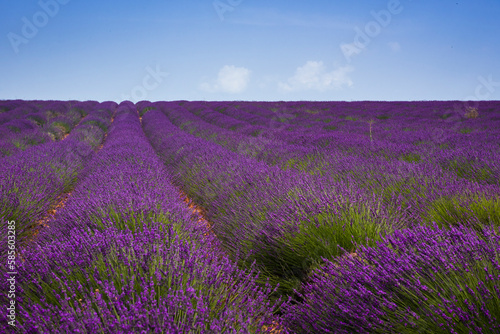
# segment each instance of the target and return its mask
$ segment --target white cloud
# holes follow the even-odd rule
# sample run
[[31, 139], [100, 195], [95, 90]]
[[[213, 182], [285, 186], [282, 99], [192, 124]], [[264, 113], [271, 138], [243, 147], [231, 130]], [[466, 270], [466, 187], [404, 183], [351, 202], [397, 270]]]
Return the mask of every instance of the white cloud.
[[226, 65], [219, 70], [218, 76], [214, 83], [203, 82], [200, 86], [202, 90], [210, 92], [240, 93], [245, 90], [249, 81], [251, 71], [246, 68], [242, 67], [237, 67], [233, 65]]
[[309, 61], [303, 66], [297, 68], [294, 76], [288, 79], [286, 83], [280, 82], [279, 84], [279, 88], [284, 91], [313, 90], [324, 91], [330, 89], [339, 89], [345, 86], [352, 86], [353, 84], [351, 79], [347, 74], [355, 69], [351, 66], [342, 66], [328, 73], [322, 61]]
[[390, 48], [393, 52], [397, 52], [401, 50], [401, 47], [399, 43], [397, 42], [389, 42], [388, 44]]

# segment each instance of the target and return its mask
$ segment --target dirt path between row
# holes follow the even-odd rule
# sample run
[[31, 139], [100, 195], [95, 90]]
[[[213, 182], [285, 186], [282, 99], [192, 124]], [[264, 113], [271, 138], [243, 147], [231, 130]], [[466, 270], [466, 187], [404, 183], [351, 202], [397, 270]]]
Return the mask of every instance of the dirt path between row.
[[[35, 227], [36, 229], [31, 237], [28, 241], [28, 243], [32, 243], [38, 234], [40, 230], [36, 227], [44, 228], [49, 226], [49, 223], [54, 219], [57, 212], [64, 207], [66, 203], [70, 197], [72, 193], [70, 190], [69, 192], [63, 193], [58, 197], [53, 205], [49, 209], [44, 217], [35, 223]], [[102, 148], [104, 144], [107, 137], [107, 131], [102, 140], [101, 144], [95, 152], [95, 153], [99, 152]], [[73, 129], [77, 127], [87, 116], [87, 115], [80, 120], [80, 121]], [[116, 111], [116, 109], [111, 119], [111, 124], [113, 123]], [[64, 140], [69, 134], [64, 135], [66, 136], [60, 140]]]
[[87, 118], [88, 114], [84, 116], [83, 116], [73, 128], [67, 133], [62, 137], [60, 141], [65, 140], [74, 129], [80, 125], [85, 118]]
[[197, 218], [197, 222], [201, 225], [205, 226], [205, 227], [210, 231], [205, 234], [206, 237], [209, 233], [217, 237], [215, 233], [212, 228], [213, 224], [209, 222], [206, 218], [204, 214], [204, 209], [197, 205], [194, 201], [190, 199], [186, 193], [181, 189], [179, 187], [179, 191], [180, 197], [194, 216]]
[[[199, 206], [191, 199], [188, 196], [183, 190], [179, 188], [179, 193], [181, 198], [191, 212], [197, 219], [198, 223], [207, 227], [209, 231], [205, 236], [209, 233], [217, 237], [217, 236], [213, 230], [212, 226], [213, 224], [208, 221], [205, 217], [204, 213], [204, 209]], [[277, 323], [274, 323], [270, 326], [263, 326], [263, 330], [269, 330], [269, 333], [276, 334], [284, 333], [284, 329], [280, 327]]]
[[[191, 199], [188, 196], [180, 187], [175, 187], [178, 189], [180, 198], [187, 206], [190, 211], [196, 218], [198, 223], [206, 227], [210, 231], [208, 232], [216, 237], [216, 235], [212, 228], [212, 224], [207, 220], [204, 214], [204, 209], [199, 206]], [[141, 117], [138, 109], [137, 111], [142, 129], [142, 115]], [[209, 234], [205, 234], [206, 237]]]
[[[206, 218], [204, 213], [205, 211], [202, 207], [196, 204], [180, 187], [175, 187], [178, 189], [181, 200], [185, 203], [187, 207], [190, 211], [196, 218], [198, 224], [205, 226], [209, 231], [203, 236], [213, 235], [216, 239], [218, 237], [212, 229], [213, 223], [209, 222]], [[262, 330], [268, 331], [273, 334], [279, 334], [285, 331], [276, 323], [274, 323], [270, 326], [264, 326]], [[142, 118], [138, 112], [139, 116], [139, 120], [141, 124], [142, 129]]]

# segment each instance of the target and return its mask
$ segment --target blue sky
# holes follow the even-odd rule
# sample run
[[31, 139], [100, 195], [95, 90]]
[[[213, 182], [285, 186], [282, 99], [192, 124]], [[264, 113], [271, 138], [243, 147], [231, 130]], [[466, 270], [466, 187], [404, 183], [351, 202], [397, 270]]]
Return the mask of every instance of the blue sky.
[[154, 0], [132, 1], [63, 0], [15, 1], [0, 0], [0, 99], [120, 100], [257, 100], [261, 101], [298, 100], [344, 101], [367, 100], [500, 100], [500, 1], [496, 0], [423, 0], [319, 1], [202, 0], [184, 1]]

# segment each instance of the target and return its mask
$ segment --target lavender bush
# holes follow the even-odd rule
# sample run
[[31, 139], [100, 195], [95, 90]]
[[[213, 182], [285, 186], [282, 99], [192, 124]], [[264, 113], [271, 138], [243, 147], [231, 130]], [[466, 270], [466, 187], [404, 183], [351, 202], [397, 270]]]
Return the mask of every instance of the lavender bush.
[[500, 237], [498, 228], [486, 229], [481, 237], [473, 230], [460, 226], [442, 230], [435, 227], [418, 227], [414, 229], [403, 229], [386, 238], [375, 247], [360, 246], [354, 255], [346, 256], [338, 260], [326, 259], [326, 265], [315, 272], [303, 286], [303, 304], [288, 304], [284, 313], [285, 324], [294, 332], [313, 333], [324, 332], [349, 333], [497, 333], [500, 327], [500, 306], [499, 273]]
[[274, 319], [272, 307], [266, 297], [272, 292], [270, 288], [262, 289], [255, 282], [254, 273], [242, 271], [231, 261], [208, 248], [203, 248], [178, 238], [172, 228], [162, 231], [156, 223], [150, 228], [134, 233], [129, 230], [109, 228], [102, 232], [93, 232], [74, 229], [67, 241], [50, 243], [41, 248], [25, 252], [22, 256], [25, 261], [20, 269], [22, 284], [21, 322], [18, 327], [27, 332], [32, 331], [58, 333], [76, 332], [95, 333], [129, 333], [133, 332], [166, 333], [251, 333], [260, 332], [264, 325], [270, 325]]

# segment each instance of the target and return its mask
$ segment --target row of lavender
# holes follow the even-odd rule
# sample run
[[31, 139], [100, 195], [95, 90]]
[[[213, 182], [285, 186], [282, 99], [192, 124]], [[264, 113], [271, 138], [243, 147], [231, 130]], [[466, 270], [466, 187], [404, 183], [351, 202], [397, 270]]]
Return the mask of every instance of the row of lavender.
[[[494, 254], [498, 253], [498, 241], [493, 233], [478, 235], [473, 230], [455, 229], [450, 232], [438, 229], [431, 222], [438, 221], [441, 227], [465, 224], [478, 230], [485, 226], [500, 224], [499, 188], [496, 184], [484, 185], [468, 178], [458, 178], [448, 171], [435, 169], [435, 165], [396, 160], [371, 165], [383, 176], [397, 164], [396, 179], [369, 180], [374, 183], [388, 188], [382, 201], [366, 182], [355, 177], [327, 178], [283, 170], [265, 163], [265, 159], [251, 159], [243, 152], [235, 152], [234, 144], [246, 139], [245, 134], [254, 129], [243, 125], [231, 136], [222, 126], [218, 129], [179, 108], [179, 103], [156, 103], [165, 113], [146, 111], [143, 117], [145, 132], [166, 163], [179, 172], [177, 182], [207, 211], [207, 215], [225, 248], [243, 263], [256, 260], [265, 275], [286, 286], [284, 292], [307, 280], [314, 281], [302, 285], [306, 292], [299, 299], [305, 303], [288, 309], [289, 325], [299, 331], [313, 332], [330, 330], [399, 332], [395, 326], [404, 318], [408, 333], [423, 326], [433, 332], [461, 329], [460, 321], [470, 321], [466, 327], [479, 321], [484, 331], [493, 330], [498, 314], [490, 314], [492, 304], [499, 296], [495, 289], [497, 276], [477, 275], [477, 267], [497, 270]], [[412, 227], [415, 231], [404, 229], [385, 243], [397, 258], [409, 252], [410, 263], [403, 267], [407, 274], [404, 287], [397, 277], [379, 279], [378, 275], [385, 275], [384, 271], [394, 271], [384, 257], [379, 258], [380, 267], [369, 275], [356, 276], [344, 286], [340, 274], [338, 280], [328, 279], [339, 267], [331, 262], [332, 256], [341, 254], [338, 245], [349, 251], [353, 250], [353, 240], [361, 246], [369, 236], [372, 246], [381, 236], [403, 227]], [[458, 290], [449, 284], [435, 286], [418, 284], [431, 268], [441, 275], [459, 280]], [[365, 272], [374, 267], [374, 254], [368, 261], [365, 254], [370, 251], [358, 246], [355, 262], [349, 258], [344, 263], [356, 263], [347, 269]], [[484, 297], [468, 308], [445, 308], [446, 300], [462, 300], [471, 290]], [[415, 296], [421, 296], [425, 289], [437, 295], [423, 307], [414, 302]], [[363, 315], [367, 295], [379, 300], [370, 306], [374, 310], [382, 309], [383, 313]], [[466, 248], [472, 255], [464, 260], [460, 255], [465, 239], [475, 246]], [[400, 243], [409, 233], [417, 233], [413, 240], [423, 242], [416, 245]], [[330, 265], [311, 275], [323, 257], [329, 258]], [[401, 286], [402, 291], [383, 298], [373, 297], [380, 293], [388, 294], [396, 286]], [[413, 203], [413, 218], [401, 225], [401, 218], [406, 216]], [[430, 252], [423, 255], [414, 250], [429, 244]], [[329, 287], [332, 293], [324, 297], [320, 292]], [[475, 275], [463, 275], [472, 265]], [[365, 287], [363, 295], [354, 293], [361, 287]], [[401, 196], [416, 202], [402, 203]], [[417, 227], [421, 222], [434, 228]], [[333, 318], [325, 309], [340, 315]], [[463, 293], [462, 285], [473, 289]], [[341, 312], [353, 313], [351, 319]], [[350, 303], [339, 303], [346, 298]], [[331, 174], [342, 173], [336, 169]], [[352, 300], [348, 296], [358, 296]]]
[[[65, 333], [69, 332], [116, 333], [144, 332], [167, 333], [235, 333], [256, 332], [273, 322], [273, 308], [266, 299], [272, 291], [270, 287], [261, 287], [256, 284], [253, 271], [243, 271], [224, 255], [218, 242], [204, 226], [200, 226], [180, 198], [178, 190], [171, 183], [171, 173], [158, 158], [142, 132], [139, 116], [133, 104], [123, 102], [117, 109], [102, 149], [86, 157], [85, 166], [78, 174], [78, 180], [73, 184], [67, 201], [47, 223], [48, 227], [41, 229], [35, 240], [25, 246], [19, 257], [24, 261], [19, 265], [20, 293], [19, 328], [27, 332]], [[28, 185], [18, 174], [11, 174], [21, 186]], [[2, 211], [3, 219], [13, 219], [12, 214]], [[68, 157], [67, 161], [75, 159], [70, 166], [80, 163], [77, 157]], [[100, 143], [103, 137], [91, 136]], [[108, 113], [113, 106], [107, 105]], [[60, 145], [71, 139], [67, 137]], [[2, 292], [6, 289], [2, 281]]]
[[[87, 110], [84, 120], [80, 120], [77, 127], [67, 129], [72, 132], [63, 140], [57, 141], [49, 141], [43, 144], [32, 146], [12, 156], [5, 157], [0, 160], [0, 217], [2, 221], [11, 220], [18, 222], [19, 242], [23, 243], [35, 227], [42, 222], [50, 209], [56, 206], [62, 195], [70, 191], [81, 175], [85, 170], [88, 160], [101, 142], [109, 125], [111, 117], [110, 107], [104, 104]], [[72, 109], [67, 112], [61, 111], [60, 119], [67, 119], [67, 114], [73, 114]]]
[[4, 101], [0, 103], [0, 157], [12, 156], [30, 147], [52, 141], [57, 141], [65, 137], [86, 115], [86, 111], [97, 104], [97, 102], [91, 101], [84, 102], [42, 101], [32, 101], [28, 102], [18, 101]]
[[[243, 133], [253, 130], [248, 126], [237, 132], [221, 129], [192, 115], [186, 116], [186, 110], [173, 103], [163, 104], [166, 113], [174, 124], [189, 132], [227, 148], [242, 155], [249, 156], [248, 148], [256, 150], [259, 154], [249, 155], [270, 165], [274, 165], [277, 158], [288, 162], [280, 166], [283, 170], [292, 164], [301, 168], [293, 168], [310, 172], [311, 161], [315, 160], [321, 163], [320, 167], [328, 169], [326, 175], [335, 180], [343, 180], [347, 182], [354, 182], [356, 187], [378, 196], [383, 202], [401, 205], [403, 210], [408, 213], [413, 223], [429, 218], [428, 214], [435, 205], [441, 206], [440, 198], [449, 199], [449, 206], [458, 201], [463, 206], [468, 206], [470, 200], [459, 195], [465, 193], [474, 193], [480, 198], [489, 197], [498, 192], [498, 180], [500, 176], [499, 151], [488, 151], [465, 149], [437, 153], [433, 161], [388, 158], [387, 155], [376, 155], [373, 151], [363, 155], [358, 152], [370, 147], [370, 141], [356, 143], [351, 137], [351, 133], [344, 133], [343, 143], [355, 142], [348, 152], [339, 152], [334, 145], [320, 151], [317, 147], [288, 145], [276, 140], [261, 140], [261, 138], [250, 138]], [[416, 154], [411, 151], [415, 145], [401, 144], [398, 151], [407, 151], [405, 156], [411, 158]], [[218, 125], [223, 121], [232, 124], [230, 119], [218, 116]], [[451, 166], [457, 170], [443, 169], [440, 165]], [[448, 217], [441, 218], [435, 214], [430, 218], [441, 220]], [[209, 111], [204, 111], [204, 117], [214, 114]], [[478, 182], [483, 188], [478, 194]], [[488, 145], [499, 145], [490, 142]], [[481, 163], [486, 160], [487, 166]], [[472, 162], [468, 164], [460, 160]], [[490, 118], [483, 121], [490, 122]], [[320, 134], [319, 139], [324, 136]]]
[[[493, 102], [482, 102], [481, 113], [473, 117], [463, 112], [463, 103], [452, 102], [386, 103], [340, 103], [332, 104], [320, 103], [302, 104], [295, 110], [289, 106], [276, 105], [273, 112], [267, 111], [268, 118], [261, 116], [256, 125], [255, 115], [245, 111], [246, 104], [234, 106], [224, 106], [219, 103], [183, 103], [184, 107], [214, 125], [239, 132], [251, 133], [259, 137], [268, 138], [292, 144], [315, 148], [321, 152], [315, 164], [310, 163], [293, 166], [307, 170], [319, 169], [321, 173], [330, 169], [330, 153], [341, 151], [365, 160], [375, 160], [379, 157], [389, 160], [403, 160], [409, 162], [426, 162], [436, 164], [435, 168], [451, 170], [461, 177], [470, 178], [477, 182], [498, 184], [500, 167], [496, 158], [500, 152], [500, 145], [493, 139], [498, 137], [500, 122], [498, 106]], [[292, 157], [284, 162], [293, 163], [294, 157], [289, 154], [293, 147], [278, 155]], [[276, 151], [276, 147], [265, 147], [258, 151]], [[307, 161], [315, 153], [310, 152]], [[257, 107], [253, 112], [262, 112]], [[326, 121], [335, 125], [324, 125]]]
[[[403, 137], [403, 142], [411, 143], [423, 138], [422, 125], [428, 125], [428, 130], [436, 135], [446, 132], [440, 136], [443, 141], [450, 140], [463, 138], [460, 134], [473, 132], [475, 136], [487, 135], [484, 130], [495, 130], [500, 120], [498, 116], [498, 103], [494, 101], [483, 101], [474, 108], [467, 106], [475, 103], [466, 103], [459, 101], [433, 102], [338, 102], [333, 104], [325, 102], [269, 103], [249, 103], [245, 102], [223, 103], [217, 102], [189, 103], [195, 109], [211, 109], [232, 117], [241, 121], [260, 126], [278, 128], [282, 127], [269, 122], [270, 118], [276, 123], [281, 122], [283, 128], [293, 132], [279, 137], [288, 142], [300, 141], [313, 142], [315, 136], [319, 133], [346, 132], [362, 134], [369, 137], [369, 121], [372, 119], [373, 137], [399, 143]], [[470, 124], [481, 127], [468, 129]], [[475, 109], [475, 114], [469, 111]], [[274, 134], [269, 132], [264, 135]], [[405, 136], [400, 136], [402, 131]]]
[[[396, 193], [404, 197], [405, 208], [413, 211], [423, 205], [429, 206], [437, 197], [453, 197], [453, 194], [431, 193], [425, 190], [442, 189], [444, 185], [449, 184], [449, 179], [455, 179], [456, 175], [452, 172], [430, 163], [421, 163], [417, 164], [409, 163], [415, 161], [386, 161], [368, 156], [355, 158], [350, 155], [340, 160], [335, 150], [332, 155], [322, 159], [323, 163], [328, 166], [331, 174], [338, 178], [348, 174], [354, 175], [359, 187], [366, 188], [384, 198], [389, 202], [394, 202], [390, 195]], [[232, 136], [221, 131], [196, 120], [192, 117], [182, 123], [177, 120], [182, 119], [182, 113], [169, 110], [168, 114], [174, 123], [194, 134], [213, 141], [234, 151], [236, 146], [247, 140], [241, 133]], [[486, 182], [480, 183], [496, 183], [499, 168], [495, 167], [495, 173], [478, 173], [468, 165], [454, 161], [454, 167], [460, 168], [461, 173], [472, 177], [473, 181], [478, 181], [476, 176], [482, 177], [487, 176]], [[493, 152], [490, 152], [489, 163], [497, 164], [498, 159], [494, 159]], [[454, 186], [454, 193], [464, 192], [463, 186], [459, 187]], [[278, 154], [284, 156], [294, 148], [287, 148]], [[455, 157], [468, 157], [463, 151], [461, 156], [455, 153]], [[348, 142], [350, 138], [344, 135], [344, 142]], [[258, 160], [270, 161], [257, 156]], [[457, 180], [463, 184], [467, 180]], [[403, 185], [411, 189], [401, 189]], [[229, 120], [225, 119], [228, 124], [232, 124]], [[428, 170], [436, 172], [429, 174]], [[211, 114], [208, 110], [205, 115]], [[329, 159], [330, 163], [324, 163]], [[295, 150], [291, 155], [298, 152]], [[476, 156], [477, 163], [477, 151]]]
[[[358, 185], [391, 201], [386, 192], [400, 193], [405, 199], [405, 206], [410, 210], [425, 207], [424, 212], [429, 212], [429, 205], [436, 201], [436, 195], [427, 193], [426, 189], [442, 189], [442, 183], [449, 184], [449, 180], [458, 179], [480, 184], [485, 188], [500, 184], [500, 145], [495, 138], [500, 138], [500, 108], [498, 102], [485, 101], [478, 104], [480, 113], [477, 108], [467, 107], [469, 103], [451, 101], [443, 102], [389, 103], [385, 102], [323, 103], [293, 103], [272, 109], [275, 114], [288, 117], [287, 122], [291, 124], [271, 133], [276, 138], [286, 139], [288, 143], [301, 143], [307, 147], [314, 147], [323, 152], [320, 168], [332, 171], [334, 175], [349, 173], [362, 183]], [[321, 120], [331, 120], [337, 118], [348, 124], [332, 138], [314, 124]], [[472, 204], [463, 197], [457, 198], [453, 194], [437, 193], [438, 196], [467, 207], [477, 206], [477, 201]], [[386, 136], [374, 134], [373, 140], [368, 141], [368, 137], [372, 137], [367, 125], [376, 125], [395, 136], [391, 139]], [[348, 159], [342, 159], [329, 153], [340, 150], [349, 152]], [[489, 197], [493, 194], [499, 194], [496, 186], [486, 192], [475, 197]], [[416, 170], [410, 173], [400, 166], [415, 165]], [[359, 122], [368, 119], [375, 119], [383, 124]], [[455, 194], [466, 192], [462, 187], [455, 189]], [[359, 129], [347, 125], [360, 123]], [[440, 216], [434, 214], [430, 218], [440, 220]], [[305, 166], [299, 158], [298, 168]], [[489, 217], [481, 217], [482, 221], [487, 221]], [[218, 110], [228, 110], [219, 105]], [[273, 119], [268, 124], [273, 128]], [[301, 160], [310, 160], [308, 155]], [[436, 178], [441, 178], [441, 182], [435, 182]], [[454, 204], [447, 203], [453, 209]], [[448, 220], [448, 214], [443, 217]], [[237, 114], [233, 108], [233, 115]], [[434, 173], [428, 171], [439, 171]]]

